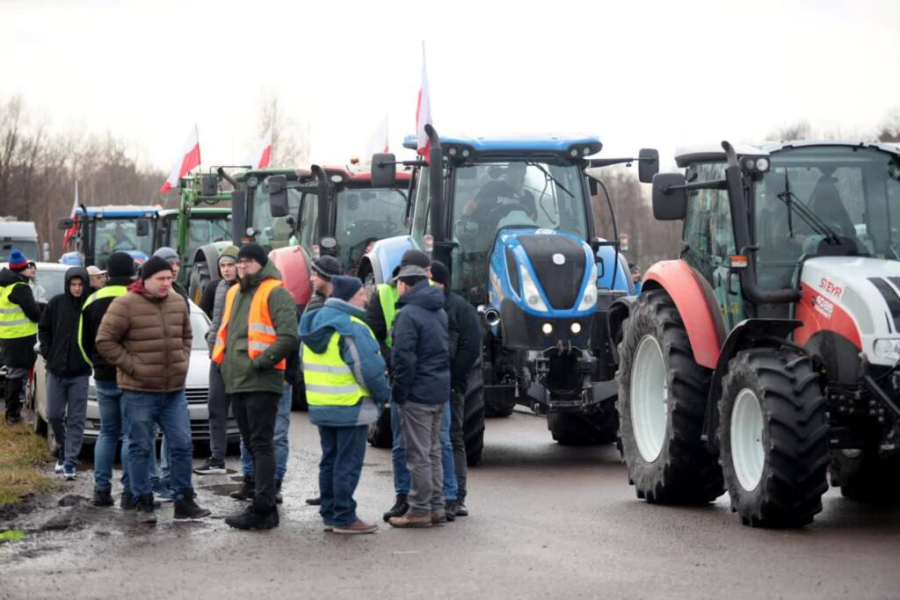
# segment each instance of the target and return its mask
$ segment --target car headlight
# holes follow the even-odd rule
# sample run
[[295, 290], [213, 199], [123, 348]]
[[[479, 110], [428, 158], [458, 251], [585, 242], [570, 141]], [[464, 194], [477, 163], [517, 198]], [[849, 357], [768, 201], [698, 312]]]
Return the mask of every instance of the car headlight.
[[874, 343], [874, 353], [876, 357], [887, 360], [896, 361], [900, 361], [900, 339], [877, 339]]
[[547, 312], [548, 308], [541, 296], [538, 288], [525, 265], [520, 265], [520, 272], [522, 283], [523, 298], [528, 306], [535, 311]]
[[597, 277], [598, 275], [596, 262], [593, 262], [590, 268], [590, 272], [587, 287], [581, 301], [578, 306], [577, 311], [583, 311], [590, 310], [596, 307], [597, 299]]

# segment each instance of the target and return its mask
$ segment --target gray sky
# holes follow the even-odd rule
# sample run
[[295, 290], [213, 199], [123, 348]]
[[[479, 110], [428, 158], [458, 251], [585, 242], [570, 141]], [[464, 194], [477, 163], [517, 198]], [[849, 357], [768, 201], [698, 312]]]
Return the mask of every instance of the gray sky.
[[725, 140], [753, 142], [778, 127], [806, 118], [817, 129], [839, 130], [851, 138], [873, 130], [889, 110], [900, 105], [900, 80], [895, 73], [900, 2], [895, 0], [609, 1], [432, 2], [176, 1], [0, 0], [0, 100], [21, 93], [34, 114], [45, 116], [55, 130], [110, 131], [131, 143], [140, 161], [169, 170], [194, 122], [198, 123], [204, 165], [241, 162], [257, 143], [257, 113], [265, 93], [277, 93], [293, 120], [310, 130], [312, 160], [338, 163], [365, 151], [367, 140], [387, 112], [392, 146], [397, 150], [404, 135], [413, 132], [421, 66], [421, 43], [425, 40], [435, 124], [439, 132], [476, 135], [564, 132], [597, 134], [605, 144], [604, 154], [629, 154], [646, 145], [660, 148], [665, 166], [677, 145]]

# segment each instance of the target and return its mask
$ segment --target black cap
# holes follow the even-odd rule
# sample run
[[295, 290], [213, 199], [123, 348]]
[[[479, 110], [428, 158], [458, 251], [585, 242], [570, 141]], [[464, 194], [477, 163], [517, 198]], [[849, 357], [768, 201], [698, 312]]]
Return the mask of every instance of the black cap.
[[329, 255], [324, 255], [313, 261], [312, 268], [320, 278], [330, 282], [333, 277], [341, 275], [341, 265], [338, 259]]
[[449, 287], [450, 281], [450, 273], [448, 267], [438, 260], [434, 260], [431, 265], [432, 273], [432, 279], [435, 283], [439, 283]]
[[160, 271], [167, 271], [172, 272], [172, 268], [168, 261], [157, 256], [153, 256], [143, 263], [141, 270], [141, 280], [144, 281], [150, 278]]
[[343, 276], [335, 276], [332, 280], [334, 288], [332, 298], [336, 298], [347, 302], [363, 287], [361, 282], [357, 277]]
[[134, 261], [131, 255], [124, 252], [114, 252], [109, 257], [107, 265], [107, 272], [110, 278], [125, 278], [134, 276]]
[[238, 260], [243, 259], [252, 259], [264, 267], [268, 264], [268, 257], [264, 248], [258, 244], [252, 242], [248, 242], [241, 247], [238, 253]]
[[420, 267], [423, 269], [427, 269], [431, 267], [431, 260], [427, 254], [420, 250], [410, 249], [403, 254], [400, 265], [401, 267], [413, 265]]

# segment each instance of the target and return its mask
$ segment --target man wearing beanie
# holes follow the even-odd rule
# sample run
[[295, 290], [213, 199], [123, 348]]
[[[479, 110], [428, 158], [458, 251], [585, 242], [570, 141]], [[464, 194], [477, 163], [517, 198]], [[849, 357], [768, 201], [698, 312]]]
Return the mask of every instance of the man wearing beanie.
[[[169, 265], [173, 273], [173, 278], [172, 289], [185, 299], [187, 303], [189, 300], [187, 289], [178, 281], [180, 270], [180, 258], [177, 252], [172, 248], [163, 246], [159, 248], [154, 252], [153, 256], [164, 259]], [[190, 309], [188, 302], [188, 312]]]
[[29, 261], [19, 249], [12, 249], [8, 258], [9, 266], [0, 271], [0, 351], [4, 365], [7, 369], [4, 392], [6, 424], [13, 425], [21, 422], [21, 397], [30, 371], [36, 359], [34, 348], [41, 312], [24, 272], [28, 267]]
[[178, 295], [170, 292], [174, 278], [172, 268], [165, 259], [153, 256], [143, 264], [141, 280], [129, 286], [129, 292], [114, 299], [102, 319], [96, 339], [97, 351], [111, 364], [117, 366], [117, 383], [122, 392], [123, 417], [127, 425], [129, 485], [138, 502], [139, 522], [151, 524], [156, 522], [150, 474], [158, 426], [166, 438], [176, 519], [193, 519], [208, 516], [210, 512], [197, 506], [191, 480], [192, 448], [189, 414], [184, 390], [192, 342], [192, 333], [187, 303]]
[[280, 523], [276, 503], [276, 466], [273, 441], [278, 404], [283, 395], [288, 356], [298, 350], [297, 313], [292, 296], [282, 285], [280, 273], [269, 260], [264, 249], [254, 242], [242, 245], [237, 256], [238, 285], [232, 286], [227, 293], [223, 315], [212, 356], [212, 361], [219, 365], [227, 394], [240, 429], [242, 440], [252, 455], [254, 476], [251, 482], [245, 474], [245, 487], [253, 487], [253, 503], [242, 512], [227, 517], [225, 521], [229, 526], [241, 529], [271, 529]]
[[[112, 496], [112, 471], [119, 439], [124, 432], [121, 408], [122, 391], [116, 383], [116, 367], [108, 362], [97, 350], [95, 342], [103, 318], [113, 300], [126, 294], [134, 279], [135, 267], [133, 258], [125, 252], [115, 252], [109, 257], [107, 273], [109, 278], [105, 286], [88, 297], [82, 309], [79, 330], [80, 346], [86, 360], [92, 365], [100, 419], [100, 432], [94, 447], [94, 492], [93, 505], [102, 507], [111, 506], [115, 503]], [[121, 508], [134, 509], [134, 498], [129, 488], [128, 449], [129, 441], [126, 434], [122, 441], [122, 483]]]
[[310, 420], [319, 429], [322, 452], [319, 471], [320, 511], [326, 530], [341, 534], [363, 534], [377, 532], [377, 525], [367, 523], [358, 518], [353, 496], [359, 480], [366, 449], [368, 424], [375, 422], [391, 392], [385, 374], [385, 364], [373, 334], [363, 319], [367, 293], [358, 278], [334, 275], [331, 279], [333, 293], [322, 308], [304, 315], [300, 324], [300, 334], [304, 348], [302, 357]]
[[325, 302], [332, 294], [332, 278], [341, 274], [341, 265], [337, 258], [329, 255], [324, 255], [314, 260], [311, 267], [311, 280], [314, 290], [313, 294], [303, 314], [311, 312], [323, 307]]

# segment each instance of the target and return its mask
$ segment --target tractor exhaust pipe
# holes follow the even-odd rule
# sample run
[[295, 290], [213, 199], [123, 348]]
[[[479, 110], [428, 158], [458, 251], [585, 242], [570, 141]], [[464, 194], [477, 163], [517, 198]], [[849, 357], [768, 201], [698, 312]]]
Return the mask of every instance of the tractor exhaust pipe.
[[495, 309], [490, 307], [486, 307], [482, 305], [478, 310], [482, 316], [485, 322], [489, 327], [493, 327], [500, 324], [501, 318], [499, 311]]

